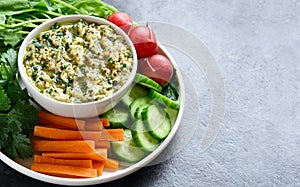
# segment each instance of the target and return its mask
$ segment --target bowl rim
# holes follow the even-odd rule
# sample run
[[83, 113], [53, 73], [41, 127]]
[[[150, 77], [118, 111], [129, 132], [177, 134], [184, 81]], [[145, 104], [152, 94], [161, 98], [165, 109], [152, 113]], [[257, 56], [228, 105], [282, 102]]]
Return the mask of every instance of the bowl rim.
[[[86, 106], [98, 104], [103, 102], [104, 103], [110, 100], [113, 100], [114, 97], [118, 95], [122, 92], [124, 88], [129, 88], [133, 81], [137, 70], [137, 62], [138, 64], [137, 54], [134, 45], [127, 34], [120, 28], [116, 25], [110, 22], [105, 19], [93, 16], [85, 15], [67, 15], [65, 16], [60, 16], [49, 20], [41, 24], [35, 28], [26, 36], [21, 45], [18, 52], [18, 67], [19, 73], [24, 84], [26, 88], [29, 87], [37, 94], [41, 97], [45, 98], [46, 100], [55, 104], [67, 106]], [[117, 33], [121, 35], [129, 47], [132, 53], [133, 57], [133, 62], [132, 69], [126, 83], [122, 85], [119, 89], [112, 94], [102, 99], [95, 101], [86, 102], [80, 103], [70, 102], [70, 103], [57, 100], [39, 92], [35, 85], [29, 81], [29, 77], [27, 75], [26, 70], [24, 66], [23, 59], [26, 52], [26, 48], [30, 41], [34, 38], [40, 33], [46, 30], [50, 27], [56, 23], [62, 23], [75, 22], [82, 19], [90, 23], [110, 25]]]

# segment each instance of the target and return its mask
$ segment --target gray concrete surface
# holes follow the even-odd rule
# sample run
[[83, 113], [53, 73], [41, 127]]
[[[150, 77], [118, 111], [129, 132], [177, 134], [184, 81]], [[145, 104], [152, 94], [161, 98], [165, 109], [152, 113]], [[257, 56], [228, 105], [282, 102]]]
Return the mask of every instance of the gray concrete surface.
[[[223, 77], [226, 88], [226, 110], [221, 129], [212, 145], [204, 153], [196, 150], [209, 118], [210, 112], [209, 89], [204, 77], [200, 78], [201, 87], [195, 89], [203, 90], [198, 92], [201, 97], [201, 105], [199, 109], [201, 118], [186, 141], [184, 147], [179, 150], [169, 159], [157, 165], [146, 167], [124, 178], [101, 185], [105, 186], [134, 186], [145, 187], [193, 186], [300, 186], [300, 64], [300, 0], [187, 0], [183, 1], [163, 0], [147, 0], [143, 1], [137, 0], [107, 1], [121, 10], [128, 12], [137, 22], [154, 21], [160, 21], [170, 23], [186, 29], [204, 42], [216, 60]], [[0, 186], [30, 186], [35, 185], [52, 186], [23, 176], [0, 162]], [[180, 129], [174, 140], [180, 139], [186, 131]], [[191, 107], [193, 102], [186, 105]]]

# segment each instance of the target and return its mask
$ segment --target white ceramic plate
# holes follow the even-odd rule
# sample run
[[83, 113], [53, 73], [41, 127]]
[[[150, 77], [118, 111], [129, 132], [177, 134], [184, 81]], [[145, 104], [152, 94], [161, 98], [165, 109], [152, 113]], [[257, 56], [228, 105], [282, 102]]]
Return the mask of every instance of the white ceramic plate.
[[38, 180], [50, 183], [57, 184], [74, 186], [83, 185], [88, 185], [104, 183], [118, 179], [128, 175], [149, 164], [163, 151], [174, 137], [181, 122], [185, 104], [185, 90], [182, 75], [177, 65], [172, 57], [169, 53], [163, 46], [159, 45], [159, 53], [167, 56], [170, 60], [174, 66], [176, 70], [176, 74], [179, 83], [180, 103], [181, 106], [175, 123], [170, 133], [167, 138], [163, 141], [157, 149], [140, 161], [128, 167], [121, 167], [119, 170], [110, 172], [104, 170], [103, 175], [98, 177], [92, 178], [76, 179], [56, 177], [51, 176], [43, 174], [30, 170], [29, 168], [33, 160], [31, 159], [16, 161], [9, 158], [0, 151], [0, 159], [9, 166], [19, 172], [23, 174]]

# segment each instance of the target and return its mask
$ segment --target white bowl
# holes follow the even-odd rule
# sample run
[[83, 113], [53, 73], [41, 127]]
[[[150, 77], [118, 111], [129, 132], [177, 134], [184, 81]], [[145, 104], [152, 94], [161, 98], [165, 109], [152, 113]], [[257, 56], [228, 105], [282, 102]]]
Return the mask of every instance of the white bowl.
[[[137, 67], [137, 57], [136, 52], [134, 46], [129, 38], [125, 32], [115, 25], [107, 21], [107, 20], [91, 16], [81, 15], [73, 15], [69, 16], [64, 16], [55, 18], [43, 23], [30, 32], [24, 40], [19, 50], [18, 61], [18, 66], [21, 78], [25, 86], [30, 94], [38, 104], [48, 111], [61, 116], [70, 117], [83, 118], [96, 116], [105, 112], [112, 108], [119, 102], [121, 98], [128, 90], [134, 79], [136, 73]], [[133, 65], [132, 70], [128, 79], [126, 83], [117, 91], [111, 95], [103, 99], [102, 100], [84, 103], [69, 103], [58, 101], [43, 94], [39, 92], [37, 88], [30, 82], [29, 78], [26, 73], [26, 70], [23, 63], [23, 57], [26, 52], [26, 48], [29, 43], [41, 32], [47, 30], [56, 23], [67, 22], [74, 22], [79, 20], [81, 19], [98, 24], [103, 24], [110, 25], [116, 32], [122, 36], [130, 48], [132, 52], [133, 56]]]

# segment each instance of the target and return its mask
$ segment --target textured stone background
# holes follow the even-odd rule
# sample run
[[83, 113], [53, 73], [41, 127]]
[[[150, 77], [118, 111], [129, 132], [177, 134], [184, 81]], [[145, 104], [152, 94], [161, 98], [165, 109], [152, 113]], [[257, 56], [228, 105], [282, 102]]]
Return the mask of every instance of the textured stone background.
[[[141, 169], [135, 173], [123, 178], [103, 185], [104, 186], [195, 186], [300, 186], [300, 71], [300, 0], [186, 0], [182, 1], [172, 0], [131, 0], [107, 1], [121, 10], [128, 12], [137, 21], [161, 21], [170, 23], [184, 28], [192, 33], [205, 43], [216, 60], [223, 76], [226, 88], [226, 111], [221, 130], [213, 144], [203, 153], [196, 151], [209, 114], [206, 84], [203, 80], [203, 91], [198, 94], [203, 97], [200, 110], [203, 117], [197, 125], [184, 147], [180, 150], [170, 159], [160, 164]], [[15, 172], [0, 161], [0, 186], [30, 186], [35, 185], [52, 186], [32, 179]], [[187, 131], [178, 131], [178, 140]]]

